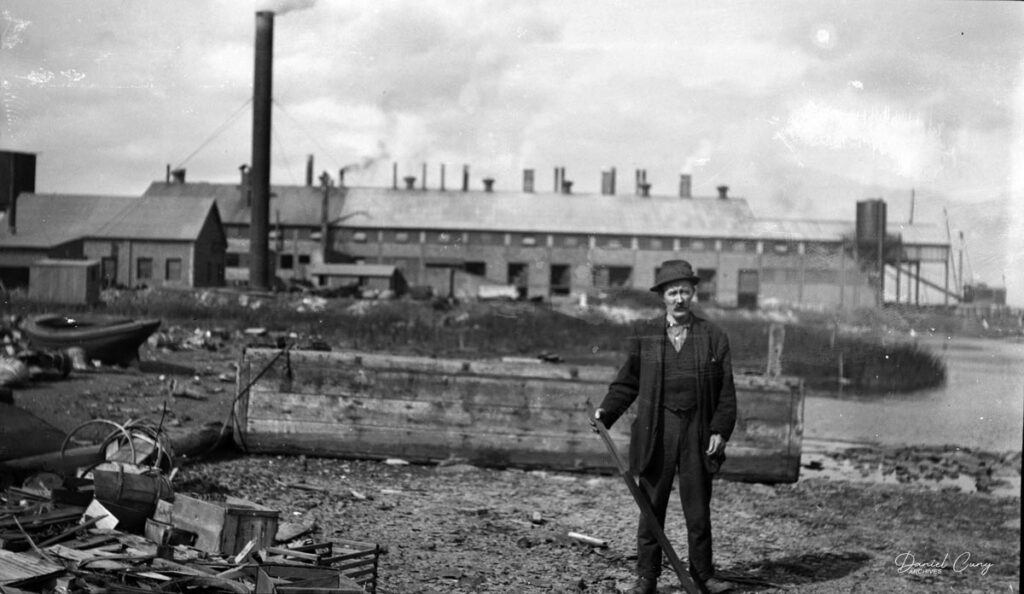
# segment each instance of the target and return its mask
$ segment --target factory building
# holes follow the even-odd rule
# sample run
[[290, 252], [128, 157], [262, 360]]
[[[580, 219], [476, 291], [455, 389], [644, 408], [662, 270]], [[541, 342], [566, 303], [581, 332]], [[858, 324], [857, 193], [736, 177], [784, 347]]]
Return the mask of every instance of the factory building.
[[[547, 300], [575, 297], [594, 290], [650, 287], [660, 262], [673, 258], [689, 259], [701, 277], [698, 300], [726, 307], [754, 308], [772, 303], [804, 307], [849, 308], [879, 305], [882, 275], [906, 290], [900, 299], [919, 301], [921, 283], [947, 301], [955, 292], [949, 288], [949, 243], [937, 226], [887, 223], [882, 200], [863, 201], [849, 220], [794, 220], [757, 217], [746, 200], [729, 194], [728, 186], [719, 186], [714, 196], [692, 196], [690, 175], [681, 175], [678, 193], [655, 196], [643, 170], [636, 171], [636, 186], [628, 193], [615, 193], [615, 170], [603, 172], [599, 194], [574, 193], [563, 169], [556, 169], [551, 192], [536, 192], [534, 170], [524, 170], [521, 191], [494, 191], [494, 179], [471, 185], [468, 167], [463, 167], [461, 188], [446, 189], [443, 168], [438, 187], [431, 188], [411, 175], [400, 180], [395, 166], [392, 187], [346, 187], [342, 171], [336, 186], [325, 172], [314, 186], [310, 157], [305, 186], [271, 186], [269, 243], [278, 278], [285, 282], [314, 280], [313, 270], [334, 263], [394, 266], [411, 287], [428, 286], [439, 295], [478, 296], [486, 286], [508, 286], [521, 298]], [[228, 240], [228, 279], [244, 284], [247, 274], [252, 200], [245, 168], [237, 184], [186, 183], [183, 172], [149, 186], [145, 198], [213, 198], [219, 208]], [[884, 254], [885, 265], [877, 265], [879, 252]]]

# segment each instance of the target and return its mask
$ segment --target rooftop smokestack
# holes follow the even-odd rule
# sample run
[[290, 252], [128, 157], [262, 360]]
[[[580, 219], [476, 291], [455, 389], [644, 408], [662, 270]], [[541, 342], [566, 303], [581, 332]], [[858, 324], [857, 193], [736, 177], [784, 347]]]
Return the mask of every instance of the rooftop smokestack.
[[345, 168], [340, 168], [338, 174], [339, 175], [338, 180], [338, 187], [342, 188], [345, 187]]
[[[635, 193], [642, 196], [649, 195], [650, 184], [647, 183], [647, 173], [645, 169], [636, 169], [635, 179], [636, 186], [635, 189]], [[648, 194], [644, 194], [645, 190]], [[643, 187], [646, 186], [646, 191]]]
[[561, 192], [561, 187], [562, 177], [564, 174], [563, 168], [556, 167], [554, 170], [554, 184], [553, 190], [556, 194]]
[[422, 167], [422, 178], [421, 189], [425, 191], [427, 188], [427, 164], [423, 162]]
[[314, 182], [314, 155], [310, 154], [307, 158], [306, 171], [306, 187], [312, 187]]
[[493, 192], [493, 185], [495, 180], [492, 178], [486, 178], [482, 180], [484, 185], [485, 192], [489, 193]]
[[248, 208], [252, 206], [252, 198], [251, 175], [250, 170], [247, 164], [244, 164], [239, 167], [240, 175], [240, 195], [242, 199], [242, 203]]
[[616, 192], [616, 171], [614, 167], [607, 171], [602, 171], [601, 178], [601, 193], [604, 195], [614, 195]]
[[469, 166], [464, 164], [463, 169], [462, 192], [469, 192]]
[[729, 186], [725, 185], [717, 186], [718, 196], [722, 200], [728, 199], [728, 194]]
[[523, 174], [523, 193], [534, 193], [535, 181], [535, 174], [533, 169], [524, 169]]
[[691, 187], [692, 183], [692, 179], [690, 174], [681, 174], [679, 182], [679, 198], [692, 198], [692, 191]]
[[251, 176], [252, 186], [252, 207], [251, 211], [249, 285], [254, 288], [265, 290], [270, 288], [269, 245], [270, 156], [271, 150], [271, 113], [273, 70], [273, 32], [274, 12], [260, 11], [256, 13], [255, 59], [254, 78], [252, 164]]
[[443, 162], [440, 166], [440, 191], [445, 191], [445, 186], [446, 176], [445, 165]]
[[395, 161], [392, 168], [392, 189], [397, 190], [398, 188], [398, 165]]

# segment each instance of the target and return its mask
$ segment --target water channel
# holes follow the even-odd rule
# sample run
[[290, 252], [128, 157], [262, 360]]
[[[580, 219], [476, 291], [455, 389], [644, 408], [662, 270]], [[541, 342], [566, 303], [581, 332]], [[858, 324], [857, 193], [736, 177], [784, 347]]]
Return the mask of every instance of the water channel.
[[1021, 451], [1024, 438], [1024, 341], [995, 340], [936, 337], [920, 339], [921, 344], [944, 359], [947, 366], [947, 381], [944, 386], [908, 394], [868, 397], [818, 393], [808, 394], [805, 401], [804, 436], [811, 440], [869, 443], [885, 445], [947, 445], [998, 452]]

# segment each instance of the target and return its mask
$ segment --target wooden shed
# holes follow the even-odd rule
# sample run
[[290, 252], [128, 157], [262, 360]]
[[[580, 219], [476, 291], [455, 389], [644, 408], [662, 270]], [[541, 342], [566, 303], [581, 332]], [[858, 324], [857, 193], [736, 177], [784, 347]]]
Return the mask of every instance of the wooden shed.
[[29, 287], [29, 298], [43, 302], [69, 304], [94, 304], [99, 302], [101, 280], [99, 260], [71, 260], [43, 259], [35, 262], [30, 266]]

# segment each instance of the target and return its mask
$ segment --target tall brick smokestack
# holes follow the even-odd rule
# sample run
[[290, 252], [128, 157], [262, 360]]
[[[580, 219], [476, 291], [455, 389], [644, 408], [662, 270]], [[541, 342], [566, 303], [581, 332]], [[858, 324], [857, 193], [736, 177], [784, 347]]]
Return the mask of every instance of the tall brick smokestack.
[[274, 13], [267, 11], [256, 12], [255, 63], [254, 77], [252, 154], [250, 178], [252, 186], [252, 202], [250, 232], [250, 251], [249, 284], [252, 288], [266, 290], [270, 288], [269, 249], [268, 245], [269, 225], [271, 125], [273, 42], [273, 29]]

